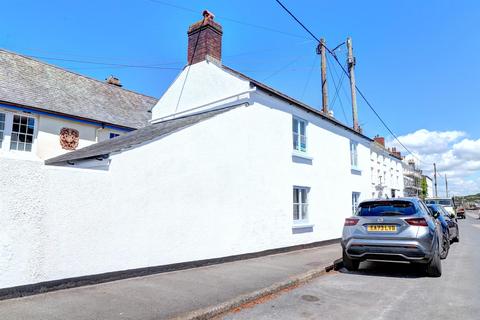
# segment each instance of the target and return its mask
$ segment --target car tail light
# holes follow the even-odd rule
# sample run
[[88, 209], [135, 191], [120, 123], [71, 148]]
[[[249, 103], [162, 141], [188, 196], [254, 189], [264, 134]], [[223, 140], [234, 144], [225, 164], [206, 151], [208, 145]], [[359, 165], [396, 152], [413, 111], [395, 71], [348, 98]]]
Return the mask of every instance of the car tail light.
[[359, 220], [360, 219], [354, 218], [346, 218], [345, 221], [344, 226], [352, 226], [356, 225]]
[[421, 226], [426, 227], [428, 226], [427, 221], [423, 218], [410, 218], [412, 219], [408, 219], [404, 220], [410, 225], [415, 226]]

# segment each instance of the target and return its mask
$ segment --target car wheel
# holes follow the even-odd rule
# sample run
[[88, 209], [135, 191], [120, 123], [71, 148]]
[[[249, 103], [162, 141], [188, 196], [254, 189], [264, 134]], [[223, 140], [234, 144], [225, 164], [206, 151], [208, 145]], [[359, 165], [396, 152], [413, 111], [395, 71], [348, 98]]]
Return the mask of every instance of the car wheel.
[[440, 277], [442, 273], [441, 263], [439, 251], [440, 249], [439, 247], [430, 261], [427, 265], [426, 270], [427, 275], [431, 277]]
[[448, 255], [450, 244], [449, 238], [449, 234], [448, 232], [442, 236], [442, 243], [440, 257], [442, 259], [446, 259]]
[[456, 235], [452, 240], [452, 242], [458, 243], [459, 241], [459, 233], [458, 226], [456, 230]]
[[360, 261], [358, 260], [349, 258], [345, 252], [345, 250], [343, 250], [342, 259], [343, 257], [343, 264], [346, 269], [350, 271], [357, 271], [359, 267]]

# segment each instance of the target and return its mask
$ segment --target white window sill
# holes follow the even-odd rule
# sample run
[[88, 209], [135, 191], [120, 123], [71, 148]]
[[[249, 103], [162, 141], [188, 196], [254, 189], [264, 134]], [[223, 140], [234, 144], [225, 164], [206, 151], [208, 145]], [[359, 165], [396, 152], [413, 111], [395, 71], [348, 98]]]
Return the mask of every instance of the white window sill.
[[305, 152], [294, 150], [292, 152], [292, 157], [296, 157], [312, 161], [313, 159], [314, 158], [310, 156]]
[[361, 174], [362, 172], [362, 170], [358, 167], [356, 167], [352, 166], [351, 169], [352, 173], [354, 173]]
[[314, 226], [314, 224], [304, 223], [294, 223], [292, 227], [294, 229], [306, 228], [310, 228]]

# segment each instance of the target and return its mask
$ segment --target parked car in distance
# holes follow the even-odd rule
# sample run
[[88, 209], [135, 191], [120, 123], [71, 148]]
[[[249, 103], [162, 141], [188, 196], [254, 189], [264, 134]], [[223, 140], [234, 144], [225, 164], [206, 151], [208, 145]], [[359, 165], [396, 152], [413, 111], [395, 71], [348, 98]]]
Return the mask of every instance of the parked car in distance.
[[442, 248], [442, 234], [441, 227], [423, 201], [417, 198], [395, 198], [393, 199], [382, 199], [365, 201], [360, 203], [355, 214], [345, 220], [341, 242], [343, 253], [343, 264], [349, 270], [357, 270], [361, 261], [367, 260], [425, 264], [428, 276], [440, 277], [442, 272], [440, 256]]
[[439, 204], [443, 206], [449, 213], [454, 215], [455, 217], [457, 216], [453, 199], [449, 198], [427, 198], [425, 201], [426, 204]]
[[461, 219], [466, 219], [465, 212], [465, 208], [462, 206], [458, 206], [460, 207], [457, 207], [455, 211], [458, 218]]
[[447, 212], [443, 206], [436, 204], [428, 204], [430, 205], [426, 205], [432, 210], [438, 212], [439, 215], [442, 216], [447, 225], [449, 234], [449, 240], [452, 242], [459, 242], [459, 229], [457, 221], [458, 220], [454, 217], [448, 212]]
[[445, 260], [447, 256], [450, 248], [450, 234], [447, 222], [443, 216], [442, 212], [440, 208], [436, 209], [436, 210], [429, 206], [434, 206], [443, 207], [440, 205], [427, 205], [429, 208], [431, 212], [437, 219], [440, 224], [442, 232], [442, 249], [440, 254], [440, 258]]

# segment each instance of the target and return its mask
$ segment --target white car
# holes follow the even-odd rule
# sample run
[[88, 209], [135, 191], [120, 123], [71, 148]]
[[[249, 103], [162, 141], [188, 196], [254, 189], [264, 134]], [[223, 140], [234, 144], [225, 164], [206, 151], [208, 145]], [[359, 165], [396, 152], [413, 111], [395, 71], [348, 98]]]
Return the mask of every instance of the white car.
[[437, 204], [442, 205], [451, 216], [456, 218], [457, 216], [456, 212], [454, 208], [454, 204], [452, 199], [450, 198], [429, 198], [425, 200], [426, 205], [427, 204]]

